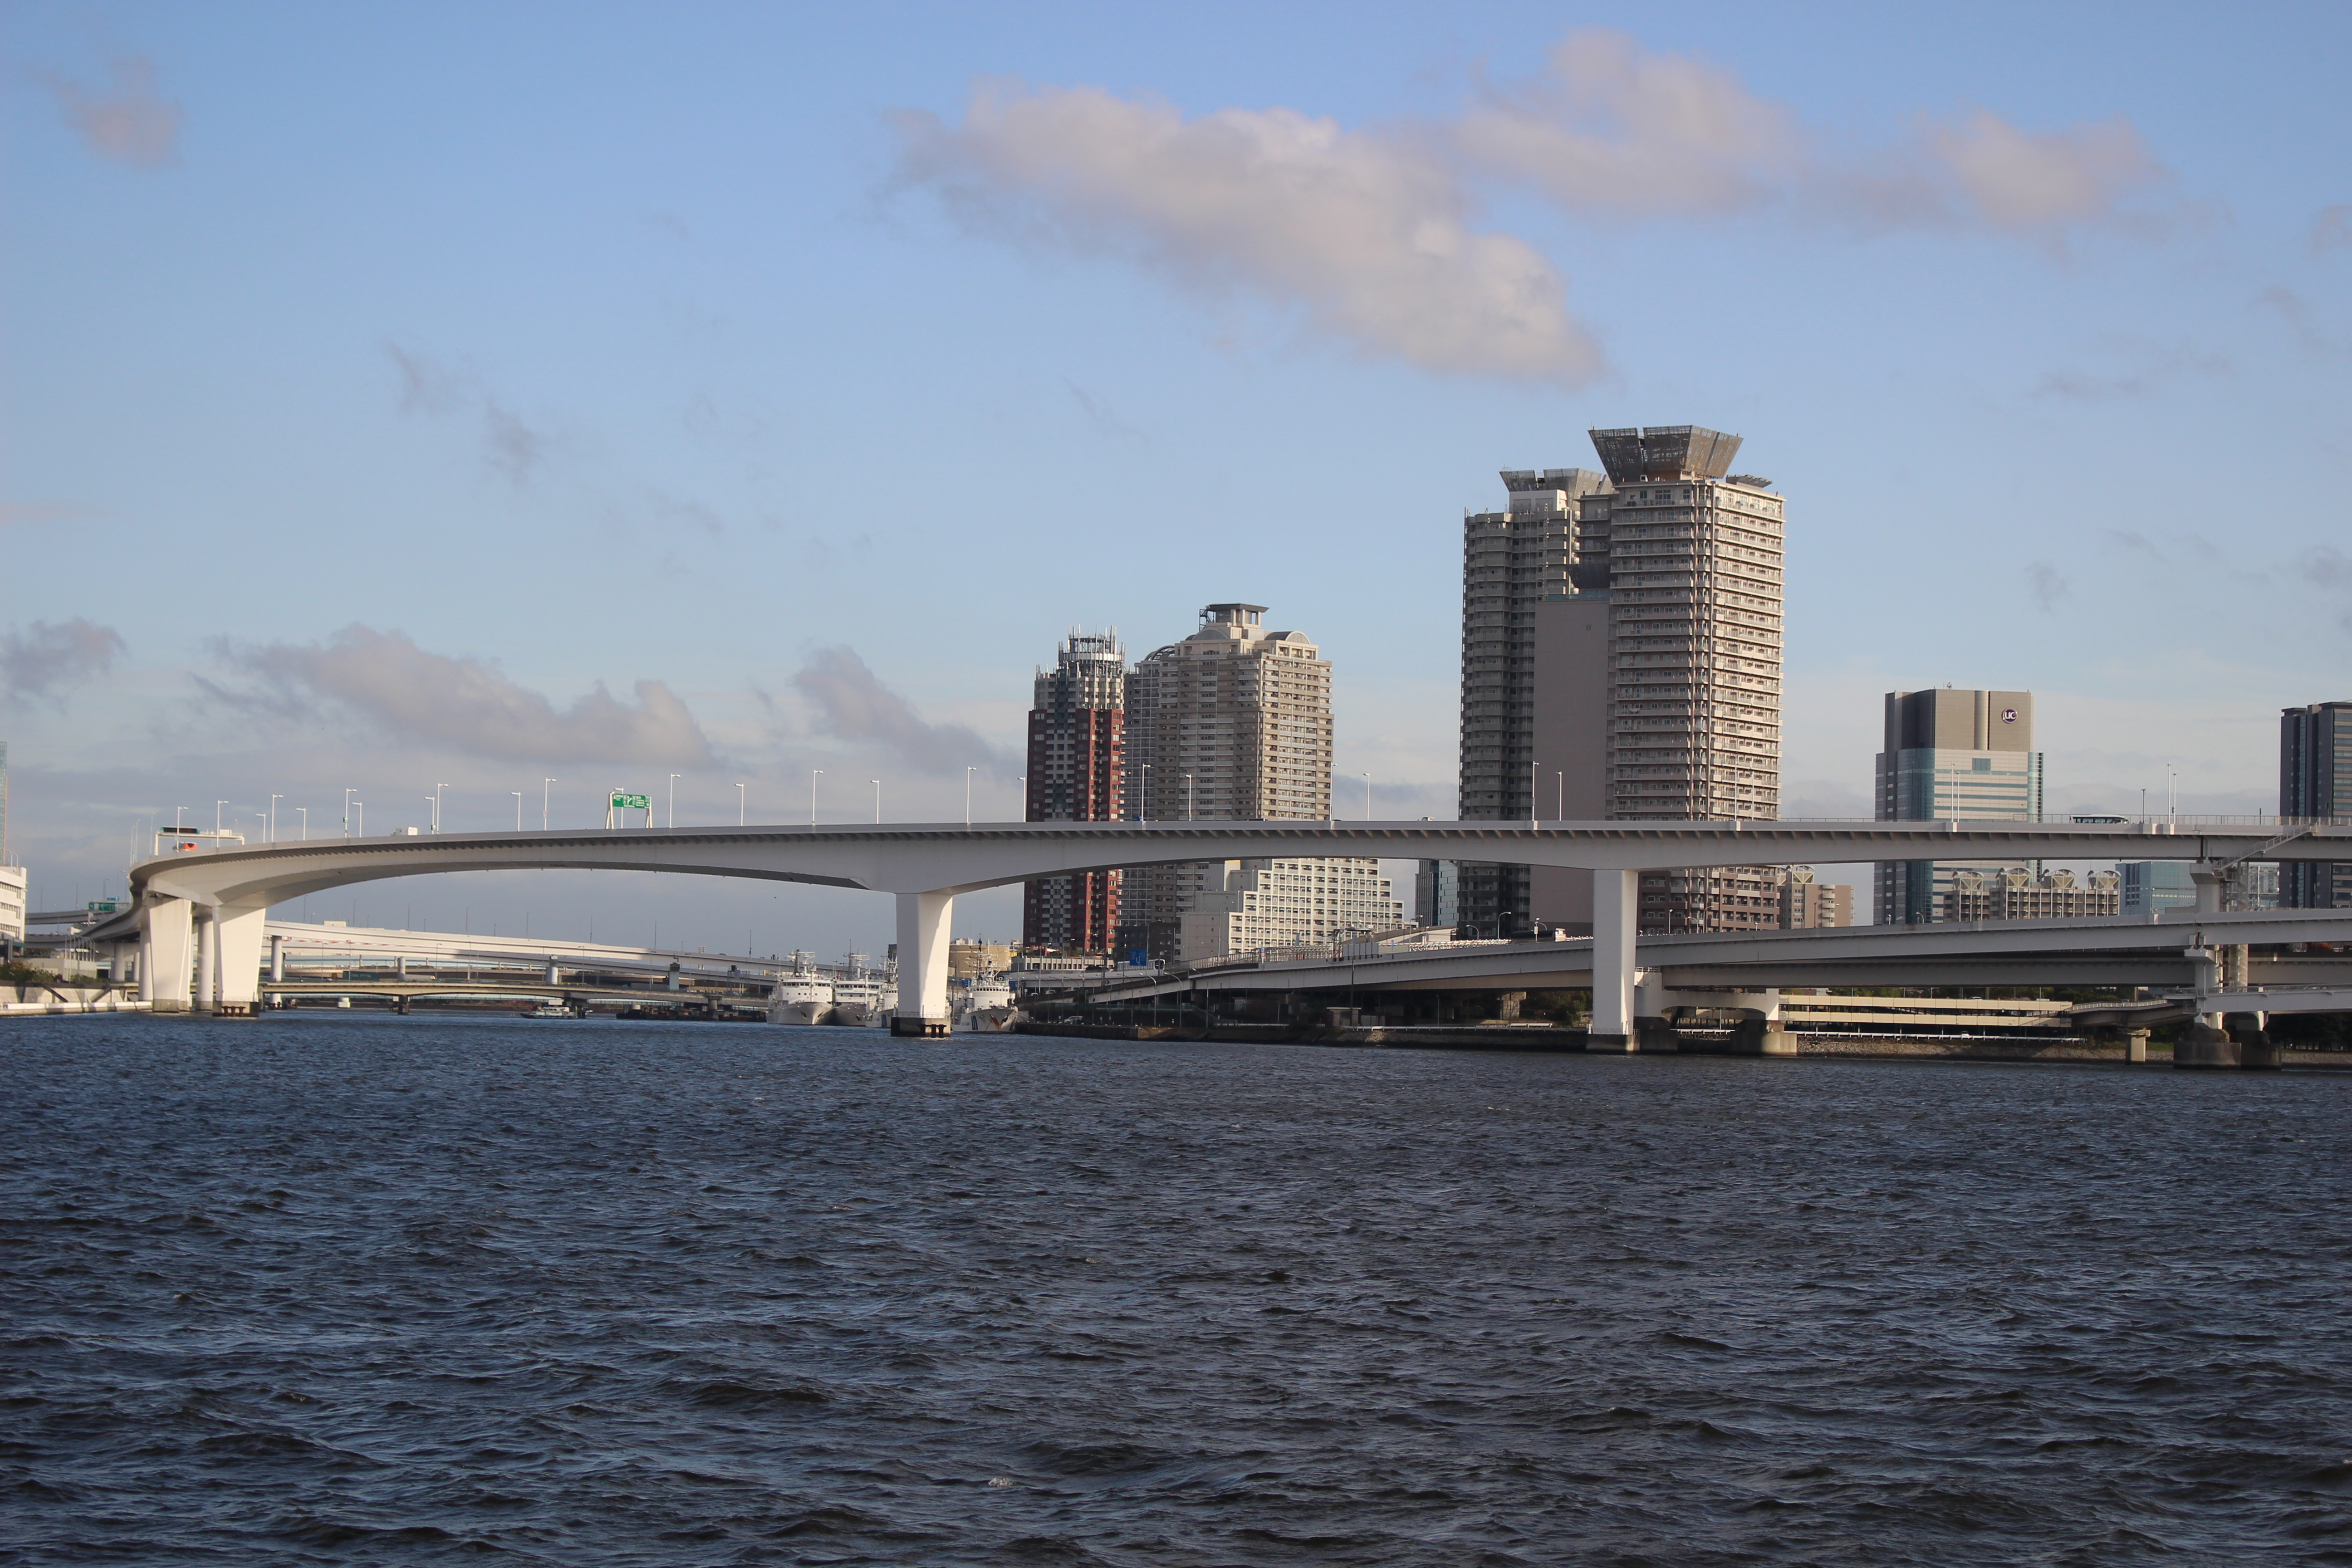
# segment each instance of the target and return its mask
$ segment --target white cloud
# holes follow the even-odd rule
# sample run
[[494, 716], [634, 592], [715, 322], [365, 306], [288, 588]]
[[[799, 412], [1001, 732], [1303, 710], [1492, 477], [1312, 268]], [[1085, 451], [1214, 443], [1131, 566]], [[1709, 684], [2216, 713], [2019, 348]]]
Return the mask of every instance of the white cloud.
[[1843, 147], [1802, 123], [1791, 109], [1751, 93], [1734, 73], [1695, 58], [1647, 53], [1623, 34], [1599, 30], [1573, 32], [1555, 48], [1544, 76], [1496, 89], [1452, 126], [1452, 142], [1475, 170], [1533, 186], [1571, 214], [1616, 216], [1716, 216], [1777, 204], [1801, 216], [1879, 226], [1970, 227], [2048, 239], [2074, 227], [2107, 226], [2153, 232], [2158, 219], [2129, 204], [2169, 177], [2136, 129], [2121, 119], [2050, 132], [2027, 132], [1980, 108], [1952, 122], [1925, 121], [1885, 145]]
[[455, 368], [389, 342], [384, 346], [400, 376], [400, 403], [403, 412], [436, 416], [478, 413], [487, 464], [518, 487], [527, 486], [542, 467], [559, 441], [549, 430], [534, 426], [485, 387], [478, 374], [469, 368]]
[[55, 699], [61, 689], [108, 672], [126, 645], [117, 631], [79, 617], [57, 625], [36, 620], [28, 631], [0, 637], [0, 689], [10, 700]]
[[1569, 34], [1537, 78], [1491, 86], [1463, 113], [1416, 126], [1355, 131], [1292, 107], [1228, 108], [1189, 119], [1172, 105], [1090, 87], [1032, 89], [999, 80], [978, 83], [960, 123], [919, 111], [898, 112], [895, 186], [931, 192], [965, 229], [1040, 248], [1129, 258], [1202, 296], [1246, 295], [1299, 313], [1312, 331], [1429, 370], [1574, 385], [1602, 368], [1592, 337], [1569, 309], [1567, 280], [1532, 244], [1473, 225], [1482, 184], [1526, 185], [1575, 217], [1619, 220], [1717, 218], [1762, 208], [1841, 227], [1972, 229], [2058, 245], [2074, 231], [2102, 226], [2153, 237], [2167, 218], [2146, 202], [2171, 175], [2124, 119], [2040, 132], [1979, 109], [1945, 122], [1925, 119], [1871, 145], [1832, 139], [1704, 59], [1645, 51], [1622, 33], [1591, 30]]
[[1943, 176], [1954, 197], [1949, 210], [1985, 227], [2025, 234], [2052, 234], [2071, 226], [2107, 225], [2142, 226], [2150, 221], [2127, 210], [2126, 199], [2165, 180], [2167, 173], [2136, 129], [2121, 118], [2070, 130], [2039, 134], [2026, 132], [1980, 109], [1958, 124], [1927, 126], [1922, 140], [1927, 163]]
[[2334, 204], [2322, 209], [2315, 215], [2307, 236], [2306, 248], [2314, 258], [2322, 258], [2338, 248], [2352, 248], [2352, 205]]
[[[815, 705], [815, 728], [845, 741], [873, 742], [896, 760], [932, 775], [961, 774], [963, 766], [975, 765], [999, 776], [1012, 776], [1018, 769], [1018, 757], [991, 744], [967, 725], [925, 721], [903, 696], [890, 689], [847, 646], [820, 649], [791, 678], [793, 685]], [[760, 700], [772, 708], [772, 699], [760, 692]]]
[[159, 167], [173, 158], [184, 115], [181, 106], [162, 97], [156, 90], [152, 62], [133, 54], [111, 61], [112, 91], [93, 91], [75, 82], [46, 73], [36, 74], [56, 99], [63, 116], [93, 152], [110, 160], [146, 167]]
[[1244, 292], [1302, 312], [1314, 329], [1371, 353], [1395, 356], [1431, 370], [1573, 384], [1596, 372], [1600, 355], [1567, 309], [1565, 279], [1526, 241], [1470, 227], [1469, 201], [1444, 157], [1405, 138], [1341, 129], [1335, 121], [1286, 109], [1222, 110], [1189, 121], [1168, 104], [1124, 100], [1095, 88], [1030, 90], [991, 82], [979, 88], [959, 126], [919, 112], [898, 115], [900, 184], [933, 190], [965, 227], [1066, 249], [1126, 256], [1202, 293]]
[[540, 762], [621, 761], [701, 765], [712, 760], [709, 741], [687, 706], [660, 681], [637, 680], [634, 705], [615, 698], [601, 684], [561, 710], [545, 695], [520, 687], [483, 659], [423, 651], [407, 635], [353, 625], [323, 644], [215, 645], [220, 658], [256, 684], [239, 689], [198, 678], [205, 691], [249, 711], [301, 719], [332, 710], [389, 737], [445, 746], [454, 752], [481, 757]]
[[1690, 58], [1647, 54], [1623, 34], [1598, 30], [1572, 33], [1554, 49], [1546, 76], [1499, 89], [1456, 121], [1453, 142], [1471, 163], [1489, 172], [1533, 185], [1567, 209], [1590, 213], [1662, 214], [1719, 213], [1764, 200], [1796, 175], [1804, 159], [1803, 135], [1789, 110], [1754, 96], [1728, 71]]

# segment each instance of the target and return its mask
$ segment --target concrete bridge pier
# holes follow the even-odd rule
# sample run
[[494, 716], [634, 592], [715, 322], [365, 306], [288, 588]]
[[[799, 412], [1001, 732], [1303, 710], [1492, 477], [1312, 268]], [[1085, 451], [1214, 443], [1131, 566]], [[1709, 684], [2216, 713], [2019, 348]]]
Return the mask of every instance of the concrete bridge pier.
[[1642, 1048], [1635, 1026], [1635, 963], [1639, 873], [1632, 870], [1597, 869], [1591, 871], [1594, 921], [1592, 1007], [1586, 1049], [1596, 1052], [1633, 1052]]
[[209, 1016], [215, 1012], [218, 994], [218, 930], [214, 910], [208, 906], [199, 906], [195, 911], [197, 945], [194, 1012]]
[[1679, 994], [1666, 989], [1657, 971], [1637, 971], [1635, 975], [1634, 1042], [1631, 1048], [1645, 1054], [1673, 1054], [1681, 1052], [1684, 1043], [1670, 1014], [1680, 1002]]
[[2281, 1050], [2267, 1033], [2265, 1015], [2262, 1013], [2227, 1014], [2224, 1022], [2226, 1031], [2239, 1047], [2239, 1067], [2248, 1069], [2277, 1070], [2283, 1068]]
[[285, 980], [283, 946], [284, 939], [282, 934], [274, 934], [269, 937], [269, 977], [272, 982], [281, 983]]
[[268, 904], [263, 903], [224, 905], [213, 909], [211, 925], [215, 932], [218, 968], [215, 1011], [218, 1016], [251, 1016], [256, 1015], [260, 994], [259, 975]]
[[950, 1022], [947, 995], [948, 955], [954, 896], [946, 892], [919, 892], [897, 895], [897, 921], [898, 940], [898, 1010], [892, 1024], [893, 1035], [918, 1037], [943, 1037], [949, 1033]]
[[153, 898], [140, 910], [139, 994], [153, 1013], [180, 1013], [189, 1009], [194, 939], [192, 902], [182, 898]]

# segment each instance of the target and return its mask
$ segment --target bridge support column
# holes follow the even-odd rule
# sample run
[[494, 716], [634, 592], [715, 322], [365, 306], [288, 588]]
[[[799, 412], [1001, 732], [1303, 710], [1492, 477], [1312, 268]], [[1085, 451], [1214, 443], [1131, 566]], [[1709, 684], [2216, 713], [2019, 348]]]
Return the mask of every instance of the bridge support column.
[[2284, 1067], [2280, 1048], [2267, 1033], [2265, 1015], [2258, 1013], [2227, 1015], [2224, 1021], [2227, 1031], [2239, 1048], [2239, 1064], [2242, 1068], [2276, 1070]]
[[250, 1016], [255, 1014], [259, 993], [259, 973], [268, 909], [267, 903], [248, 906], [221, 906], [214, 910], [213, 927], [215, 931], [219, 973], [215, 1011], [220, 1016]]
[[1639, 1049], [1634, 1028], [1635, 960], [1639, 873], [1632, 870], [1597, 869], [1592, 872], [1594, 933], [1592, 955], [1592, 1013], [1586, 1047], [1589, 1051], [1628, 1052]]
[[215, 1011], [218, 993], [218, 924], [214, 908], [199, 907], [196, 910], [197, 957], [195, 984], [195, 1012], [209, 1016]]
[[2241, 1047], [2219, 1025], [2219, 1015], [2201, 1015], [2185, 1026], [2174, 1047], [2173, 1064], [2176, 1068], [2236, 1068], [2242, 1065]]
[[1682, 1039], [1668, 1010], [1679, 1004], [1681, 999], [1665, 986], [1663, 973], [1655, 971], [1635, 973], [1634, 1050], [1653, 1054], [1676, 1054], [1682, 1050]]
[[2223, 906], [2223, 889], [2221, 873], [2206, 863], [2192, 864], [2190, 874], [2196, 899], [2195, 909], [2199, 913], [2219, 913]]
[[180, 1013], [189, 1009], [193, 944], [193, 905], [185, 899], [158, 899], [148, 904], [142, 913], [139, 971], [141, 998], [156, 1013]]
[[898, 946], [898, 1009], [891, 1026], [894, 1035], [924, 1037], [947, 1036], [950, 1023], [947, 994], [948, 960], [953, 896], [945, 892], [899, 893], [897, 905]]
[[2148, 1058], [2148, 1048], [2151, 1031], [2144, 1028], [2126, 1030], [2125, 1035], [2127, 1062], [2145, 1064]]
[[269, 936], [269, 977], [272, 982], [281, 983], [285, 980], [283, 946], [284, 939], [282, 934]]

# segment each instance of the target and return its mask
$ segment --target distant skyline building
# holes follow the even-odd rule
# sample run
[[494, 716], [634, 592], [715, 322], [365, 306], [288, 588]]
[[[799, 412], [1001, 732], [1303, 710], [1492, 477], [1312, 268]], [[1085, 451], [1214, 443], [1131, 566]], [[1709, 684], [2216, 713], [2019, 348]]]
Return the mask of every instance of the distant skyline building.
[[1418, 863], [1415, 888], [1414, 922], [1433, 928], [1458, 928], [1461, 919], [1458, 896], [1460, 863], [1453, 860], [1424, 859]]
[[[1305, 632], [1267, 630], [1264, 605], [1228, 601], [1203, 607], [1198, 630], [1139, 660], [1129, 676], [1126, 816], [1138, 821], [1320, 819], [1331, 815], [1332, 668]], [[1293, 899], [1284, 885], [1306, 861], [1199, 863], [1129, 868], [1122, 891], [1121, 947], [1160, 961], [1213, 955], [1186, 950], [1184, 919], [1206, 894], [1228, 894], [1231, 874], [1245, 865], [1264, 874], [1248, 888], [1258, 910], [1313, 910], [1316, 900]], [[1341, 927], [1319, 917], [1283, 939], [1284, 944], [1328, 942]], [[1229, 921], [1194, 922], [1196, 942], [1232, 927]], [[1327, 896], [1318, 917], [1332, 913]]]
[[1398, 929], [1404, 923], [1403, 910], [1374, 859], [1289, 859], [1269, 858], [1209, 863], [1207, 879], [1181, 917], [1179, 948], [1182, 958], [1197, 959], [1276, 948], [1327, 945]]
[[2182, 862], [2119, 862], [2116, 867], [2120, 886], [2119, 913], [2142, 918], [2159, 914], [2168, 909], [2195, 909], [2197, 898], [2189, 865]]
[[2113, 916], [2120, 912], [2120, 879], [2116, 871], [2100, 870], [2079, 881], [2074, 872], [2062, 869], [2036, 873], [2021, 866], [1990, 871], [1968, 867], [1957, 868], [1945, 897], [1942, 919], [1948, 921], [2003, 921]]
[[[1778, 816], [1785, 502], [1761, 477], [1728, 474], [1742, 438], [1696, 426], [1591, 430], [1604, 473], [1580, 468], [1504, 470], [1507, 510], [1465, 517], [1460, 815], [1469, 820], [1761, 819]], [[1772, 868], [1724, 868], [1647, 873], [1641, 881], [1639, 925], [1647, 931], [1772, 929], [1780, 924], [1781, 874]], [[1572, 870], [1464, 863], [1460, 874], [1461, 921], [1486, 937], [1539, 925], [1591, 930], [1591, 878]]]
[[1853, 889], [1846, 885], [1818, 882], [1813, 867], [1799, 865], [1786, 868], [1780, 887], [1780, 928], [1786, 930], [1806, 930], [1851, 926], [1853, 922]]
[[[1026, 821], [1109, 821], [1120, 818], [1124, 804], [1126, 673], [1125, 653], [1115, 632], [1087, 634], [1072, 630], [1059, 647], [1055, 668], [1036, 671], [1028, 725], [1025, 799]], [[1108, 953], [1116, 939], [1120, 906], [1120, 872], [1113, 869], [1034, 880], [1024, 885], [1023, 946]]]
[[[1557, 813], [1542, 811], [1534, 735], [1537, 668], [1535, 640], [1538, 608], [1546, 599], [1571, 595], [1578, 506], [1583, 497], [1607, 487], [1606, 476], [1592, 469], [1502, 470], [1508, 500], [1502, 510], [1468, 513], [1464, 518], [1458, 816], [1464, 820], [1526, 820]], [[1533, 919], [1532, 870], [1524, 865], [1463, 861], [1457, 870], [1457, 920], [1489, 936], [1527, 927]]]
[[[2281, 730], [2279, 814], [2280, 817], [2352, 821], [2352, 702], [2331, 701], [2283, 710]], [[2280, 864], [2280, 904], [2288, 908], [2336, 908], [2352, 906], [2352, 862], [2292, 862]]]
[[[2198, 900], [2189, 865], [2182, 862], [2119, 862], [2115, 868], [2120, 881], [2120, 912], [2126, 916], [2148, 917], [2171, 909], [2194, 909]], [[2223, 908], [2229, 910], [2258, 910], [2281, 908], [2281, 865], [2269, 862], [2245, 862], [2228, 869], [2223, 878]]]
[[[1884, 747], [1876, 759], [1875, 818], [1884, 821], [1965, 819], [2040, 821], [2043, 807], [2043, 758], [2034, 747], [2032, 692], [1946, 689], [1890, 692], [1884, 699]], [[1992, 876], [2011, 869], [2001, 862], [1879, 862], [1874, 874], [1874, 918], [1878, 924], [1925, 924], [1947, 918], [1948, 897], [1962, 870]]]

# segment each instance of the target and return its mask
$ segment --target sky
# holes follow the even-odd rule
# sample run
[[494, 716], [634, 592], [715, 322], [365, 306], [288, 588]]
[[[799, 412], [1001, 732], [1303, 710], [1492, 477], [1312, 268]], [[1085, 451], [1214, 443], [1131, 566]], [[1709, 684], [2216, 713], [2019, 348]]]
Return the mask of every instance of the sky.
[[[2352, 12], [2339, 5], [1035, 6], [14, 5], [0, 60], [0, 736], [10, 747], [9, 847], [45, 908], [108, 892], [157, 820], [341, 833], [347, 790], [372, 832], [427, 823], [436, 785], [447, 829], [600, 823], [608, 787], [641, 789], [686, 824], [830, 820], [917, 820], [1013, 817], [1031, 678], [1068, 628], [1117, 628], [1134, 656], [1186, 635], [1212, 600], [1259, 602], [1333, 660], [1341, 815], [1454, 814], [1462, 511], [1501, 503], [1500, 468], [1594, 466], [1589, 427], [1693, 423], [1731, 431], [1789, 501], [1784, 815], [1867, 816], [1883, 692], [1942, 684], [2033, 690], [2053, 811], [2273, 809], [2278, 709], [2351, 697]], [[586, 873], [423, 879], [371, 886], [311, 917], [679, 944], [830, 954], [889, 940], [885, 896]], [[959, 900], [958, 935], [1016, 933], [1016, 892]]]

